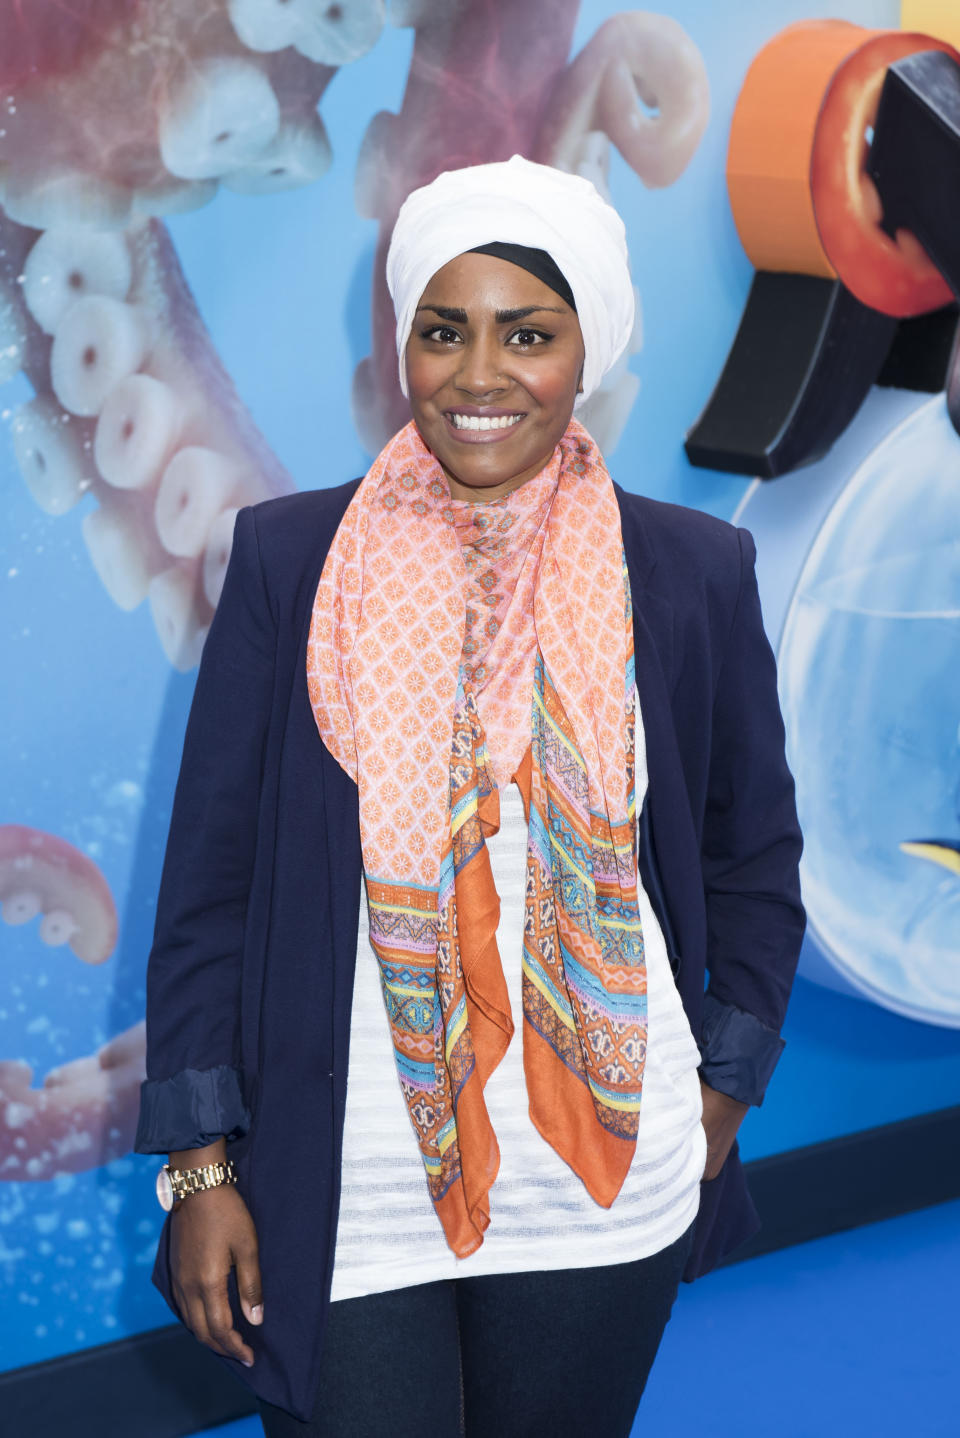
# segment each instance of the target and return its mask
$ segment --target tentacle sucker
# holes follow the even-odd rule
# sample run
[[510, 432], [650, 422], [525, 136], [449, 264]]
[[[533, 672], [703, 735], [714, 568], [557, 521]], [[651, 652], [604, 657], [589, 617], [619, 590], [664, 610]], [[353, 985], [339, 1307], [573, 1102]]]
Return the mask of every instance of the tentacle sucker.
[[673, 184], [687, 166], [702, 136], [709, 114], [709, 88], [704, 62], [697, 47], [680, 24], [666, 16], [632, 11], [607, 20], [571, 64], [562, 86], [555, 87], [538, 136], [536, 159], [572, 172], [580, 172], [600, 132], [605, 133], [644, 183], [653, 188]]

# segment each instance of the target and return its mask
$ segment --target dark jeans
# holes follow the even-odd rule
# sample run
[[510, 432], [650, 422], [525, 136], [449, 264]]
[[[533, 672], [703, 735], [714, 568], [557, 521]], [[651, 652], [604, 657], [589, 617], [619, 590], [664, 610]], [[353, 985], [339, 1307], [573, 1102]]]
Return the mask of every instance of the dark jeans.
[[303, 1422], [261, 1400], [259, 1406], [266, 1438], [424, 1438], [590, 1438], [627, 1438], [674, 1301], [693, 1235], [693, 1224], [674, 1244], [645, 1259], [620, 1265], [443, 1280], [332, 1304], [323, 1348], [318, 1401], [311, 1422]]

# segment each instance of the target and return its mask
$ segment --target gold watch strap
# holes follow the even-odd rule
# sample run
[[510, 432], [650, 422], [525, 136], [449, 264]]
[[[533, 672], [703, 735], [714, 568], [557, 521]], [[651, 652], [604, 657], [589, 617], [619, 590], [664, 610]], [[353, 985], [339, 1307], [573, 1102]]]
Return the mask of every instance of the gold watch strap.
[[223, 1184], [236, 1182], [236, 1170], [232, 1159], [189, 1169], [167, 1169], [175, 1199], [181, 1199], [189, 1194], [213, 1188]]

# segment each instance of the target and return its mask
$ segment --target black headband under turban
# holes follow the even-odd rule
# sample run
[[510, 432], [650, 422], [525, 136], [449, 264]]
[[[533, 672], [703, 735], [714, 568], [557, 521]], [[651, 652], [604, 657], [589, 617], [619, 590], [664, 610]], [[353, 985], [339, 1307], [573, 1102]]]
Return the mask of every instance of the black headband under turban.
[[507, 242], [492, 242], [472, 248], [470, 252], [484, 254], [508, 261], [528, 271], [554, 291], [576, 312], [576, 306], [571, 288], [562, 272], [550, 254], [545, 250]]

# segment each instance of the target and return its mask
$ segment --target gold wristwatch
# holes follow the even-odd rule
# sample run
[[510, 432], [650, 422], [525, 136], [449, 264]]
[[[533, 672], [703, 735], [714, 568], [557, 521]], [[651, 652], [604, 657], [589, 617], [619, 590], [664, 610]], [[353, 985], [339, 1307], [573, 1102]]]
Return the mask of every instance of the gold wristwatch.
[[223, 1183], [236, 1183], [236, 1170], [232, 1159], [189, 1169], [171, 1169], [169, 1164], [164, 1165], [157, 1174], [156, 1187], [157, 1198], [162, 1208], [168, 1212], [187, 1195], [216, 1187]]

